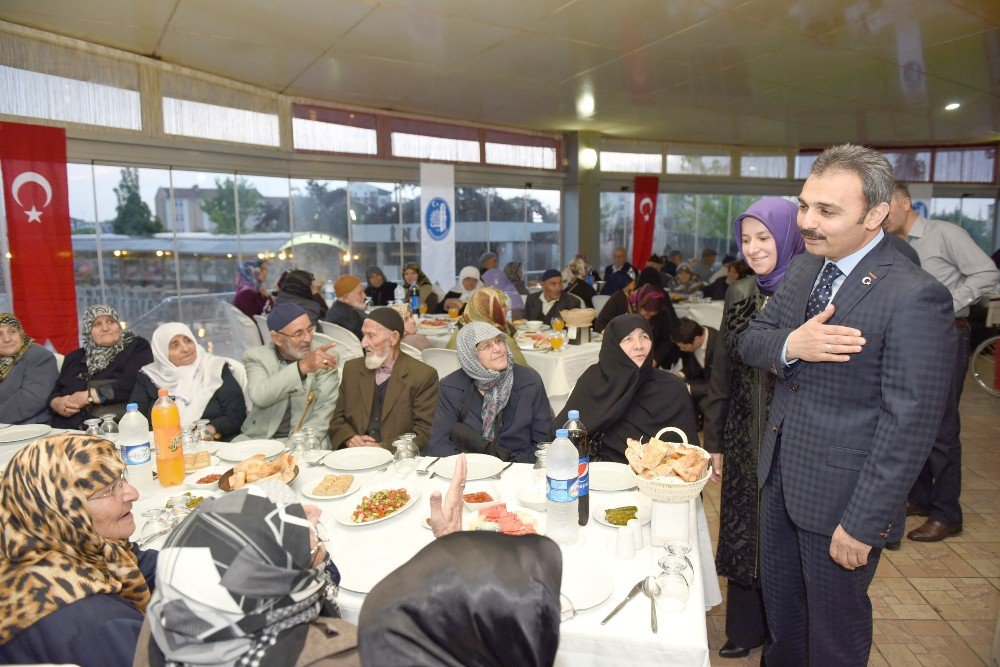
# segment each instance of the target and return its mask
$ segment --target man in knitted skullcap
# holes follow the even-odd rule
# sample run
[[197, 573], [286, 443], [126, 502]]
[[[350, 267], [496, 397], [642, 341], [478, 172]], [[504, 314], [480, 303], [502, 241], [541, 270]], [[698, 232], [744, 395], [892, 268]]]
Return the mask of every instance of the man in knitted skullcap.
[[555, 269], [549, 269], [543, 273], [541, 283], [541, 291], [529, 295], [525, 302], [525, 319], [530, 320], [541, 320], [547, 325], [551, 324], [551, 320], [565, 310], [583, 307], [582, 300], [570, 293], [563, 293], [563, 280], [561, 272]]
[[330, 439], [334, 449], [342, 447], [379, 446], [387, 448], [403, 433], [416, 433], [415, 445], [426, 451], [431, 424], [438, 404], [438, 377], [435, 369], [400, 351], [400, 342], [404, 334], [404, 322], [397, 311], [389, 307], [380, 307], [373, 310], [363, 322], [361, 339], [364, 357], [348, 360], [343, 367], [342, 390], [330, 424]]
[[362, 281], [354, 275], [344, 275], [335, 280], [334, 289], [336, 300], [330, 307], [325, 317], [326, 321], [336, 324], [352, 332], [360, 340], [362, 336], [362, 324], [365, 318], [365, 305], [366, 297]]

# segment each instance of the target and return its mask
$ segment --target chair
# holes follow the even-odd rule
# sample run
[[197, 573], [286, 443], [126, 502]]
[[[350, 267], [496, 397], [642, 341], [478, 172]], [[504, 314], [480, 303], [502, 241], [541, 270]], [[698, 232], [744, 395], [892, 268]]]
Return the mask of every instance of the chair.
[[607, 302], [610, 298], [610, 295], [601, 295], [597, 294], [592, 299], [593, 305], [597, 315], [600, 315], [601, 311]]
[[339, 358], [340, 367], [347, 361], [364, 355], [360, 342], [354, 334], [345, 328], [335, 324], [320, 320], [320, 326], [323, 332], [314, 334], [314, 338], [323, 341], [322, 345], [328, 342], [336, 343], [335, 350]]
[[420, 361], [423, 361], [423, 356], [421, 351], [411, 345], [404, 343], [400, 343], [400, 351]]
[[64, 361], [65, 356], [57, 352], [53, 352], [56, 359], [57, 367], [57, 371], [61, 371]]
[[248, 383], [248, 379], [245, 367], [240, 361], [227, 357], [223, 357], [232, 374], [242, 390], [248, 413], [253, 408], [247, 389]]
[[255, 314], [253, 318], [259, 330], [261, 338], [265, 343], [270, 341], [269, 331], [266, 320], [266, 317], [260, 314]]
[[440, 348], [428, 348], [422, 352], [423, 362], [436, 370], [440, 379], [461, 368], [457, 351]]
[[270, 340], [269, 337], [261, 338], [260, 333], [254, 325], [246, 316], [243, 312], [230, 304], [222, 304], [225, 310], [226, 317], [235, 336], [238, 347], [238, 353], [241, 357], [243, 350], [250, 348], [260, 346], [264, 340]]

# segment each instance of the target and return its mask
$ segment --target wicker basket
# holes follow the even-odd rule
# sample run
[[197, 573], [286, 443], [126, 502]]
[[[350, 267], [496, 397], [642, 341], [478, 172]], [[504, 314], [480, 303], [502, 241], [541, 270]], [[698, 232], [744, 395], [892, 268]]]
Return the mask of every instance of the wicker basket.
[[[628, 469], [641, 492], [654, 500], [669, 503], [682, 503], [690, 501], [698, 496], [712, 475], [712, 466], [710, 462], [702, 479], [694, 482], [687, 482], [665, 483], [644, 478], [635, 473], [630, 465]], [[687, 435], [681, 430], [674, 427], [664, 427], [654, 437], [659, 440], [664, 433], [671, 432], [678, 434], [681, 442], [669, 444], [681, 444], [699, 450], [704, 458], [710, 458], [709, 453], [702, 448], [688, 444]]]

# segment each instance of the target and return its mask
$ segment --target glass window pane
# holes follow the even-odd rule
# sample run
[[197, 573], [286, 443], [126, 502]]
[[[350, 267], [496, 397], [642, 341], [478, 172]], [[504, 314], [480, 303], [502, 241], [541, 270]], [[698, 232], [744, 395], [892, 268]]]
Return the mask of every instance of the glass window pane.
[[956, 198], [944, 198], [934, 197], [931, 204], [931, 218], [951, 222], [959, 225], [965, 229], [981, 248], [989, 255], [993, 253], [995, 249], [993, 242], [996, 216], [995, 206], [996, 202], [993, 198], [978, 198], [974, 197]]
[[486, 252], [488, 241], [488, 228], [486, 207], [487, 197], [487, 188], [458, 185], [455, 190], [456, 226], [456, 267], [459, 271], [466, 266], [472, 266], [479, 268], [478, 260], [482, 253]]
[[[343, 273], [351, 272], [360, 277], [366, 267], [374, 265], [381, 267], [387, 278], [393, 282], [401, 281], [400, 226], [395, 183], [361, 182], [350, 182], [349, 187], [350, 204], [349, 217], [351, 228], [351, 250], [353, 255], [344, 254], [348, 259], [341, 258], [339, 270]], [[354, 255], [358, 256], [355, 267], [351, 268]]]
[[279, 260], [283, 251], [287, 260], [297, 267], [310, 271], [322, 282], [339, 277], [344, 266], [342, 259], [345, 254], [350, 252], [347, 204], [347, 181], [330, 181], [291, 179], [292, 221], [295, 233], [289, 247], [279, 249]]
[[398, 132], [391, 132], [391, 148], [393, 156], [409, 158], [461, 162], [480, 162], [480, 150], [478, 141], [430, 136]]
[[934, 180], [946, 182], [991, 183], [995, 181], [996, 157], [996, 148], [976, 148], [972, 149], [940, 150], [936, 151]]
[[559, 238], [561, 195], [560, 190], [527, 190], [528, 220], [526, 231], [528, 246], [527, 263], [523, 268], [526, 274], [526, 280], [539, 280], [544, 271], [551, 268], [560, 269]]
[[812, 165], [818, 157], [818, 154], [809, 154], [805, 155], [797, 155], [795, 158], [795, 179], [805, 180], [808, 176]]
[[[100, 269], [98, 263], [92, 168], [90, 164], [67, 163], [67, 174], [71, 235], [74, 256], [73, 260], [78, 306], [78, 316], [82, 323], [83, 304], [90, 305], [102, 302]], [[112, 199], [104, 204], [111, 211], [115, 203]]]
[[893, 166], [895, 179], [906, 182], [925, 182], [930, 180], [930, 169], [931, 151], [910, 151], [888, 152], [881, 152]]
[[650, 173], [657, 174], [662, 173], [662, 156], [658, 154], [634, 153], [601, 151], [599, 163], [602, 172]]
[[727, 155], [667, 155], [667, 174], [721, 175], [729, 175], [731, 171], [731, 157]]
[[182, 99], [162, 97], [164, 130], [166, 134], [186, 136], [223, 141], [270, 146], [279, 146], [280, 142], [277, 115]]
[[556, 148], [537, 146], [530, 146], [485, 142], [485, 161], [491, 164], [508, 165], [520, 167], [542, 169], [556, 169]]
[[787, 174], [788, 158], [784, 155], [742, 155], [740, 161], [740, 174], [743, 177], [754, 178], [785, 178]]
[[[404, 183], [398, 185], [397, 200], [402, 210], [402, 223], [403, 250], [402, 265], [413, 261], [420, 263], [420, 242], [422, 235], [420, 192], [420, 185]], [[450, 285], [443, 285], [446, 291]]]
[[626, 229], [631, 225], [634, 205], [634, 193], [628, 192], [600, 192], [600, 207], [601, 213], [599, 257], [588, 259], [603, 277], [605, 267], [612, 263], [612, 255], [615, 247], [626, 245]]
[[[317, 280], [322, 282], [326, 270], [323, 266], [313, 268], [300, 264], [297, 258], [288, 254], [291, 243], [289, 211], [289, 182], [287, 178], [246, 175], [237, 174], [234, 181], [222, 181], [227, 202], [235, 186], [239, 207], [239, 230], [241, 245], [247, 242], [261, 244], [255, 255], [269, 260], [269, 273], [274, 272], [276, 280], [283, 271], [298, 268], [313, 272]], [[249, 256], [244, 247], [244, 258]]]
[[377, 134], [375, 130], [300, 118], [293, 118], [293, 144], [295, 149], [373, 155], [377, 154]]
[[490, 250], [498, 255], [499, 261], [498, 265], [501, 269], [510, 261], [522, 262], [522, 267], [527, 267], [527, 236], [525, 227], [526, 213], [525, 190], [517, 188], [495, 188], [490, 190], [489, 220]]

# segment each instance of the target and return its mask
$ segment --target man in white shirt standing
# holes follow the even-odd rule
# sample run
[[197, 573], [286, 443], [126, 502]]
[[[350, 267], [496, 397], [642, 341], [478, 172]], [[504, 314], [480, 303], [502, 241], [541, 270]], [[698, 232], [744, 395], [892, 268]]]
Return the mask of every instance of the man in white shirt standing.
[[919, 254], [921, 267], [945, 286], [952, 295], [958, 343], [955, 352], [953, 385], [941, 426], [931, 453], [909, 495], [907, 515], [928, 516], [926, 523], [907, 534], [908, 538], [917, 541], [938, 541], [962, 531], [962, 512], [959, 500], [961, 488], [961, 453], [959, 403], [967, 371], [970, 346], [969, 305], [994, 289], [1000, 281], [1000, 273], [989, 257], [976, 244], [966, 231], [956, 224], [939, 220], [928, 220], [913, 209], [911, 196], [905, 183], [896, 183], [885, 227], [886, 231], [906, 241]]

